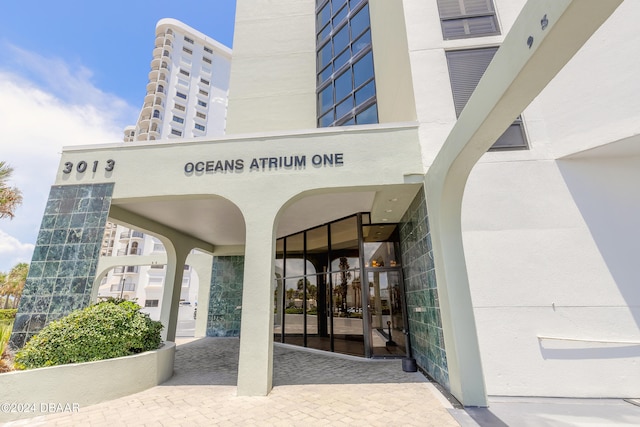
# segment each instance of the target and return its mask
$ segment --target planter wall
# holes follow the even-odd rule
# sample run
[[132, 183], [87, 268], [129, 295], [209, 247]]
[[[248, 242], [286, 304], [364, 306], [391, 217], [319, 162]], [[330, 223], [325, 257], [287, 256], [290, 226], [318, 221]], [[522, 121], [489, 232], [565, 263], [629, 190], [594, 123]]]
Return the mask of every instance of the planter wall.
[[167, 381], [173, 374], [175, 351], [175, 343], [166, 341], [160, 349], [126, 357], [76, 364], [55, 366], [30, 370], [5, 373], [0, 375], [0, 402], [3, 406], [0, 411], [0, 422], [49, 414], [55, 412], [68, 411], [139, 392]]

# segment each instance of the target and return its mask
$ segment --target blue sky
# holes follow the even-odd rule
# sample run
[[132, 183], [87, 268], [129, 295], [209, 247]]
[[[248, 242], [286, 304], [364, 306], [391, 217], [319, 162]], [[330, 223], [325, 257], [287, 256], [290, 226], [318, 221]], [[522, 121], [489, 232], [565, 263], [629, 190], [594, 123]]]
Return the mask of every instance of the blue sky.
[[0, 133], [0, 157], [15, 169], [11, 184], [22, 189], [24, 200], [14, 220], [0, 219], [0, 271], [7, 271], [18, 262], [29, 262], [49, 190], [54, 180], [62, 146], [122, 141], [123, 127], [135, 123], [144, 97], [155, 36], [155, 25], [159, 19], [169, 17], [177, 19], [232, 48], [235, 0], [141, 0], [98, 2], [82, 0], [59, 0], [55, 2], [25, 0], [17, 2], [3, 2], [0, 18]]

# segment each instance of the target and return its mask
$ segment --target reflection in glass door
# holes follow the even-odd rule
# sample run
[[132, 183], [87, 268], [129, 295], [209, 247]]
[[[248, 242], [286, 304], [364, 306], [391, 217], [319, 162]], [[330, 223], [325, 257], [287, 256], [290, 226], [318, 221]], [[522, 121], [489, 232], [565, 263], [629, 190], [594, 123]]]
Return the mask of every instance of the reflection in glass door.
[[376, 356], [404, 356], [406, 352], [405, 333], [405, 320], [401, 278], [400, 270], [368, 270], [367, 274], [369, 289], [369, 311], [371, 338], [371, 355]]
[[370, 224], [370, 217], [367, 213], [354, 215], [277, 239], [275, 264], [276, 282], [274, 335], [279, 342], [366, 357], [403, 357], [407, 351], [405, 343], [405, 324], [398, 228], [397, 224]]

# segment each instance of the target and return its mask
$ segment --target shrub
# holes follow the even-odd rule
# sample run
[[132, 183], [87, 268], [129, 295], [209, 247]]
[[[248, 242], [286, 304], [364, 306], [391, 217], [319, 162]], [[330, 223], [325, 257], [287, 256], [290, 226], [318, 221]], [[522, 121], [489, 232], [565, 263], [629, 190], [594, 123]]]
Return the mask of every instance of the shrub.
[[140, 312], [141, 307], [134, 302], [119, 300], [111, 300], [98, 303], [84, 309], [75, 311], [63, 318], [52, 322], [31, 338], [23, 348], [16, 353], [15, 358], [16, 369], [27, 369], [64, 364], [85, 362], [113, 358], [156, 349], [160, 346], [162, 323], [150, 319], [148, 315]]
[[4, 354], [4, 351], [11, 334], [13, 324], [11, 323], [0, 322], [0, 360]]
[[0, 322], [4, 321], [9, 322], [13, 322], [16, 316], [17, 310], [18, 309], [0, 309]]

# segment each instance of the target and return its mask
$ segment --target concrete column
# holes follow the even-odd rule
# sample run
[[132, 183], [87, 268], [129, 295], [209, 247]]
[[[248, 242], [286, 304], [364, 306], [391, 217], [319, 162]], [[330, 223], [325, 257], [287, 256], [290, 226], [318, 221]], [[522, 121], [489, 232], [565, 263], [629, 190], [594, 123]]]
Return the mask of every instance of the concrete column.
[[187, 264], [191, 266], [196, 272], [198, 276], [199, 290], [198, 288], [197, 311], [194, 337], [206, 337], [207, 320], [211, 282], [212, 264], [213, 256], [209, 254], [190, 254], [187, 259]]
[[274, 265], [275, 253], [274, 222], [275, 214], [271, 215], [265, 210], [254, 210], [250, 213], [245, 212], [246, 228], [246, 237], [242, 307], [240, 338], [240, 347], [237, 395], [242, 396], [266, 396], [272, 388], [273, 356], [274, 287]]
[[168, 244], [162, 239], [167, 252], [167, 268], [165, 278], [160, 316], [160, 320], [164, 327], [162, 334], [163, 340], [175, 342], [175, 336], [176, 332], [179, 308], [179, 303], [186, 259], [192, 248], [191, 246], [172, 242]]

